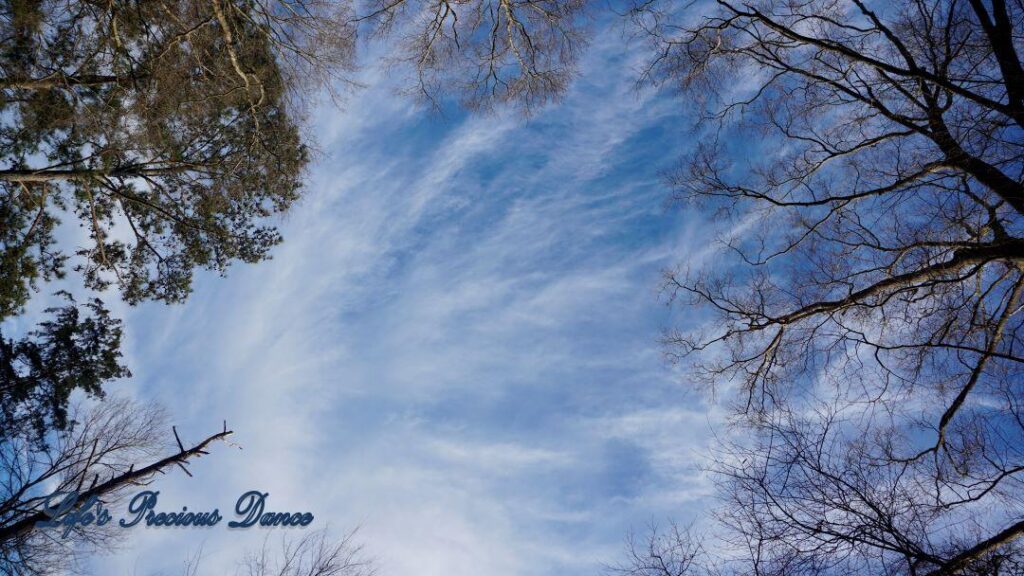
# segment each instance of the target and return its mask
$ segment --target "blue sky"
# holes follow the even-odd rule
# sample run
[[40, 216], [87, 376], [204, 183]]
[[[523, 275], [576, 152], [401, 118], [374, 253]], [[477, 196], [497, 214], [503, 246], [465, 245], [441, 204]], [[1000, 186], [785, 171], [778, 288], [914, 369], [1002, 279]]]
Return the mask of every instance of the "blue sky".
[[[164, 508], [227, 509], [247, 489], [267, 490], [274, 510], [308, 510], [339, 535], [355, 526], [382, 574], [472, 576], [595, 574], [621, 553], [626, 531], [669, 518], [685, 521], [700, 511], [711, 488], [695, 467], [706, 449], [712, 415], [662, 357], [657, 338], [675, 320], [657, 292], [662, 269], [710, 252], [702, 223], [666, 203], [669, 194], [659, 176], [686, 147], [683, 102], [671, 95], [634, 89], [634, 70], [644, 55], [623, 50], [617, 31], [604, 30], [583, 60], [580, 78], [564, 101], [527, 120], [512, 114], [436, 116], [393, 93], [394, 81], [371, 65], [361, 75], [366, 88], [352, 95], [342, 111], [328, 106], [315, 111], [311, 124], [321, 146], [304, 200], [281, 223], [286, 239], [268, 263], [234, 268], [226, 279], [202, 275], [188, 304], [172, 307], [152, 304], [126, 310], [127, 357], [136, 377], [115, 387], [122, 393], [163, 403], [187, 440], [198, 440], [227, 420], [243, 450], [220, 446], [194, 466], [195, 479], [175, 473], [156, 482]], [[120, 553], [97, 561], [109, 573], [176, 573], [189, 551], [202, 545], [208, 573], [226, 573], [245, 548], [258, 545], [266, 533], [230, 531], [220, 526], [212, 531], [136, 529]]]

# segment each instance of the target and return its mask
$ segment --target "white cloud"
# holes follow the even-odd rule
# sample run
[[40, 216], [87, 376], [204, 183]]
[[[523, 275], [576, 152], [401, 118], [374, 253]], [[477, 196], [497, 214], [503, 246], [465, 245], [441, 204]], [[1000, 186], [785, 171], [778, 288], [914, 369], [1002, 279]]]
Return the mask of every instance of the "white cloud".
[[[610, 71], [611, 49], [598, 45], [577, 90], [564, 103], [525, 123], [502, 116], [472, 117], [450, 124], [413, 113], [382, 84], [354, 97], [345, 114], [326, 110], [316, 124], [325, 152], [312, 175], [309, 195], [285, 222], [286, 241], [270, 263], [234, 269], [228, 279], [203, 278], [186, 307], [143, 306], [129, 320], [131, 356], [143, 394], [161, 400], [195, 438], [227, 419], [245, 450], [220, 447], [196, 466], [196, 479], [170, 478], [159, 483], [168, 504], [228, 507], [240, 493], [253, 487], [271, 492], [275, 506], [310, 509], [341, 532], [356, 524], [385, 574], [510, 575], [589, 573], [616, 551], [628, 527], [651, 517], [692, 513], [707, 488], [690, 459], [708, 435], [700, 406], [679, 407], [685, 392], [660, 358], [656, 337], [665, 312], [654, 296], [660, 268], [670, 264], [680, 234], [678, 217], [661, 209], [664, 192], [655, 176], [683, 144], [670, 128], [676, 103], [648, 93], [637, 96], [627, 75]], [[135, 564], [173, 569], [180, 546], [204, 540], [208, 567], [226, 571], [243, 547], [257, 544], [260, 536], [219, 529], [203, 533], [145, 530], [133, 535], [132, 548], [108, 562], [128, 573]]]

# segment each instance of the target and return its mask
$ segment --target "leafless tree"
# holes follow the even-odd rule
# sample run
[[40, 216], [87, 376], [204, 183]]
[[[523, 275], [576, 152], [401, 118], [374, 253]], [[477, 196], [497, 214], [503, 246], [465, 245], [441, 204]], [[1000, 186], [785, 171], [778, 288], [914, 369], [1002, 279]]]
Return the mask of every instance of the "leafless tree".
[[513, 103], [526, 111], [560, 97], [574, 76], [577, 59], [587, 40], [586, 27], [588, 0], [374, 0], [364, 5], [356, 21], [369, 25], [375, 34], [397, 36], [398, 43], [390, 52], [389, 60], [412, 73], [411, 92], [437, 106], [441, 96], [454, 95], [473, 108], [488, 108], [499, 103]]
[[[376, 572], [373, 561], [366, 556], [361, 545], [356, 540], [356, 529], [335, 541], [326, 528], [306, 533], [298, 537], [283, 535], [273, 545], [271, 535], [267, 536], [258, 550], [248, 552], [238, 564], [235, 576], [373, 576]], [[204, 556], [201, 548], [184, 563], [183, 576], [203, 576]]]
[[679, 198], [711, 211], [727, 228], [714, 269], [694, 261], [666, 275], [668, 292], [690, 311], [690, 327], [667, 335], [669, 355], [692, 367], [697, 378], [728, 399], [735, 417], [714, 465], [726, 503], [718, 515], [729, 530], [722, 546], [746, 560], [742, 572], [761, 574], [929, 574], [1020, 573], [1019, 539], [1024, 533], [1024, 347], [1021, 309], [1024, 284], [1024, 77], [1019, 51], [1024, 33], [1024, 5], [1018, 2], [967, 0], [869, 2], [865, 0], [717, 1], [679, 5], [652, 0], [636, 3], [632, 15], [658, 52], [644, 78], [674, 85], [700, 113], [697, 126], [700, 143], [670, 178]]
[[269, 535], [260, 549], [249, 553], [240, 564], [237, 576], [373, 576], [375, 570], [372, 563], [365, 555], [361, 546], [355, 541], [356, 531], [349, 532], [339, 540], [333, 540], [326, 529], [320, 529], [294, 538], [286, 536], [281, 537], [277, 546], [272, 545]]
[[681, 527], [676, 524], [670, 524], [667, 530], [660, 530], [657, 525], [652, 524], [647, 532], [639, 540], [633, 533], [627, 537], [627, 555], [625, 560], [619, 564], [607, 567], [607, 574], [619, 576], [718, 576], [721, 572], [709, 564], [709, 555], [703, 544], [703, 538], [690, 527]]
[[[109, 529], [111, 525], [76, 527], [65, 539], [60, 531], [35, 528], [36, 522], [50, 519], [45, 510], [48, 497], [55, 493], [78, 492], [80, 505], [94, 495], [108, 508], [117, 504], [128, 488], [146, 484], [156, 475], [177, 467], [187, 472], [188, 461], [206, 454], [211, 443], [226, 439], [232, 432], [226, 429], [189, 448], [182, 443], [175, 429], [166, 427], [163, 412], [151, 406], [140, 406], [124, 399], [110, 398], [89, 408], [77, 407], [71, 414], [72, 425], [68, 430], [51, 433], [43, 443], [33, 434], [8, 435], [0, 441], [0, 574], [15, 576], [53, 574], [76, 569], [83, 555], [110, 549], [117, 544], [117, 536], [126, 531]], [[169, 451], [166, 440], [170, 435], [176, 440], [176, 448]]]

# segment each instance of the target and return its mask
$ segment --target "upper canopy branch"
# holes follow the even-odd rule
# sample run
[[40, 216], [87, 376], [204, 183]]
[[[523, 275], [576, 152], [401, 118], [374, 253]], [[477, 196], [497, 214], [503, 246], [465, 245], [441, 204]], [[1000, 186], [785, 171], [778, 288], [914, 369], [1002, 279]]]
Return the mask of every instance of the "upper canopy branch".
[[[839, 299], [816, 301], [779, 315], [772, 315], [750, 312], [751, 318], [748, 329], [756, 331], [772, 326], [785, 326], [818, 315], [831, 313], [854, 306], [869, 305], [870, 299], [904, 289], [913, 287], [923, 282], [936, 279], [967, 267], [976, 267], [992, 262], [1002, 261], [1007, 262], [1024, 263], [1024, 240], [1009, 241], [960, 249], [953, 252], [950, 258], [941, 262], [906, 272], [889, 276], [866, 287], [858, 289]], [[746, 315], [746, 311], [737, 308], [730, 313]], [[715, 298], [707, 294], [705, 297]]]

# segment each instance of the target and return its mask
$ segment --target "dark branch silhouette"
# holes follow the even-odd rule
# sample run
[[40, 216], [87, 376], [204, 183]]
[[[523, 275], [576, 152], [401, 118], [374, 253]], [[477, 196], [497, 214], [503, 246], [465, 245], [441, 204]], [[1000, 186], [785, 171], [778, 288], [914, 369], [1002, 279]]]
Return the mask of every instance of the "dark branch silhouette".
[[112, 547], [121, 533], [100, 526], [76, 527], [66, 540], [53, 535], [50, 530], [34, 528], [37, 522], [50, 519], [45, 510], [47, 499], [53, 493], [78, 492], [80, 504], [94, 496], [109, 506], [125, 496], [128, 488], [147, 484], [157, 475], [178, 467], [191, 475], [186, 466], [194, 459], [209, 454], [209, 447], [217, 441], [226, 441], [232, 433], [225, 424], [222, 430], [187, 448], [174, 428], [170, 427], [177, 449], [168, 455], [162, 448], [167, 434], [163, 414], [156, 408], [139, 406], [115, 397], [88, 409], [76, 408], [69, 417], [71, 424], [66, 430], [51, 430], [41, 443], [30, 428], [26, 434], [9, 434], [0, 440], [0, 574], [46, 574], [68, 569], [84, 554], [104, 551]]
[[710, 467], [718, 481], [723, 504], [715, 510], [723, 532], [686, 574], [716, 573], [921, 575], [1018, 573], [1024, 561], [1020, 547], [1024, 509], [1024, 147], [1024, 80], [1018, 47], [1024, 30], [1024, 8], [1018, 3], [966, 0], [875, 2], [832, 0], [717, 2], [682, 5], [652, 0], [635, 3], [631, 16], [656, 52], [643, 80], [674, 87], [695, 109], [695, 149], [669, 178], [679, 200], [717, 217], [721, 237], [712, 267], [693, 260], [666, 274], [666, 288], [676, 303], [691, 310], [689, 326], [666, 335], [668, 356], [693, 368], [697, 380], [723, 393], [734, 416]]

